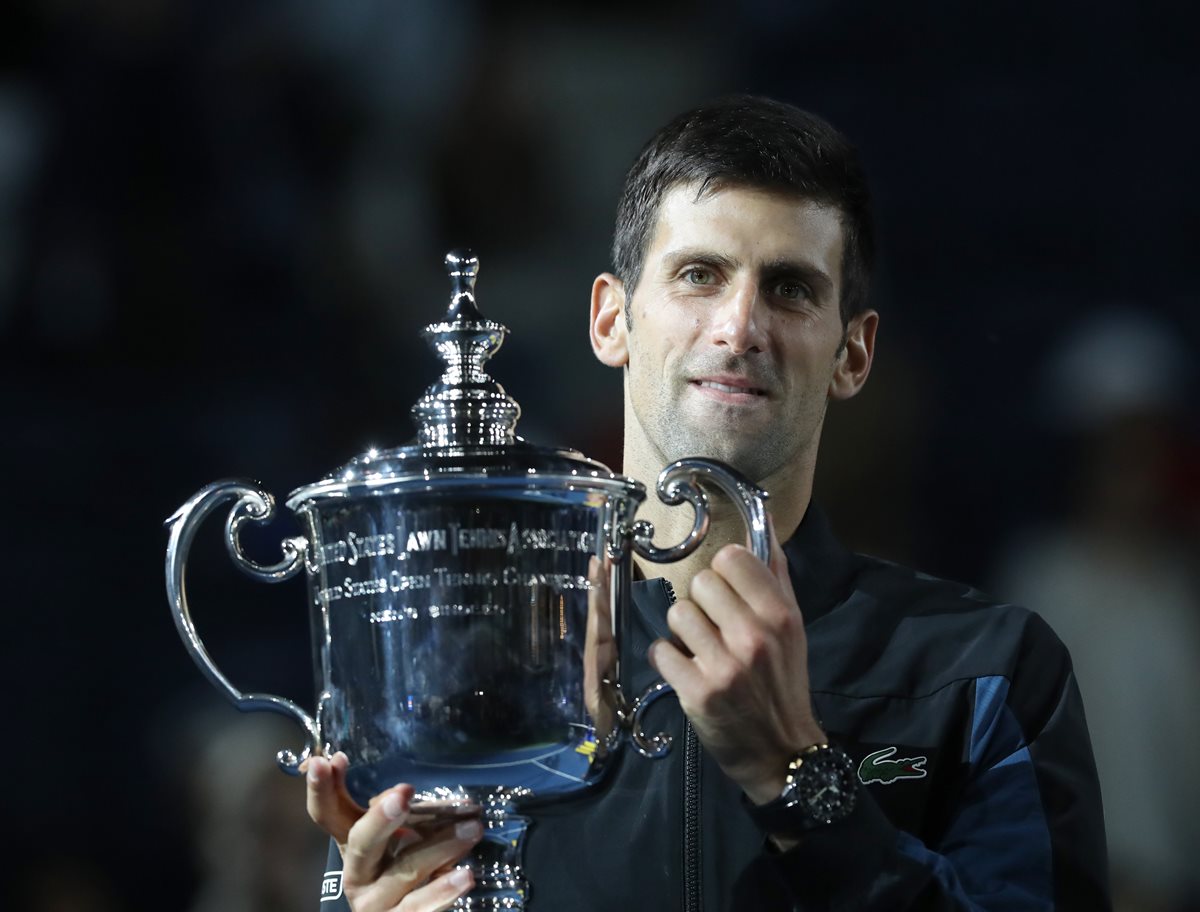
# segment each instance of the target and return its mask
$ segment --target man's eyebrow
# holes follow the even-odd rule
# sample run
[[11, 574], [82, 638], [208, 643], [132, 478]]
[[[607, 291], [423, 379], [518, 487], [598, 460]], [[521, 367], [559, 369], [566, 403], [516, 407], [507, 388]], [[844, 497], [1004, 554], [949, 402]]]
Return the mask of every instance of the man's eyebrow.
[[669, 271], [673, 272], [690, 263], [695, 263], [715, 267], [723, 270], [732, 271], [740, 268], [741, 264], [738, 260], [709, 249], [694, 247], [688, 247], [668, 252], [662, 259]]

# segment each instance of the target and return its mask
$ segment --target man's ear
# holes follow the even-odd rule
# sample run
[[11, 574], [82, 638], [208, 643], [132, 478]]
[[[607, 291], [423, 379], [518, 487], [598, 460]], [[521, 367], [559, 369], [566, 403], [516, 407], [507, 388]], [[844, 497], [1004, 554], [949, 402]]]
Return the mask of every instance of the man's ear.
[[618, 277], [610, 273], [602, 273], [594, 280], [591, 297], [590, 322], [590, 338], [594, 354], [603, 363], [612, 367], [624, 367], [628, 362], [627, 328], [625, 316], [626, 298], [623, 284]]
[[829, 388], [829, 398], [839, 400], [848, 399], [856, 395], [866, 382], [873, 360], [876, 332], [878, 324], [878, 313], [872, 310], [868, 310], [853, 317], [847, 326], [844, 345], [834, 369]]

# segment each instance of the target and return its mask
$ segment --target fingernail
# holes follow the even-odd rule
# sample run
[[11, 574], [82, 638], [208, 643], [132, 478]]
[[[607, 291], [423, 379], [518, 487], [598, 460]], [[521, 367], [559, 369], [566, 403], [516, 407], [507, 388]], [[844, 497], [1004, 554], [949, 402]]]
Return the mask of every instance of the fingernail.
[[458, 823], [455, 827], [455, 835], [457, 839], [464, 840], [471, 840], [479, 838], [482, 834], [482, 826], [479, 820], [471, 820]]
[[401, 816], [405, 812], [404, 804], [399, 793], [393, 791], [385, 795], [381, 803], [383, 813], [390, 819], [395, 819]]
[[319, 782], [318, 764], [320, 763], [320, 759], [313, 757], [315, 758], [310, 758], [306, 775], [308, 782], [315, 784]]
[[455, 869], [449, 876], [449, 882], [456, 888], [461, 889], [467, 887], [471, 880], [471, 873], [469, 868], [465, 867], [460, 867]]

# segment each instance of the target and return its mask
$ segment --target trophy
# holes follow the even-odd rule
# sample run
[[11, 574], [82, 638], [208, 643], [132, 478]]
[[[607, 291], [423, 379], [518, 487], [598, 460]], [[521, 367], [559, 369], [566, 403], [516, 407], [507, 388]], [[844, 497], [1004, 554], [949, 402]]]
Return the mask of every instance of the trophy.
[[[275, 514], [273, 497], [249, 480], [220, 480], [201, 489], [168, 520], [167, 594], [180, 637], [202, 673], [242, 711], [268, 710], [292, 717], [305, 729], [302, 753], [280, 751], [278, 765], [292, 774], [309, 755], [343, 751], [348, 757], [347, 788], [358, 803], [402, 781], [417, 788], [414, 811], [447, 812], [447, 803], [479, 805], [486, 833], [468, 860], [477, 884], [454, 908], [478, 910], [525, 909], [533, 891], [521, 867], [522, 834], [540, 802], [560, 800], [600, 782], [615, 750], [628, 741], [645, 757], [662, 756], [670, 747], [670, 736], [645, 732], [641, 716], [650, 704], [671, 691], [661, 680], [632, 699], [622, 691], [619, 653], [630, 600], [633, 555], [665, 564], [693, 553], [709, 529], [709, 489], [730, 497], [748, 526], [752, 550], [765, 561], [771, 548], [762, 491], [719, 462], [689, 457], [662, 469], [656, 494], [667, 505], [691, 504], [693, 528], [672, 548], [653, 545], [653, 525], [634, 516], [646, 493], [644, 485], [574, 451], [533, 446], [514, 434], [521, 408], [483, 369], [508, 332], [505, 326], [482, 317], [474, 297], [478, 260], [467, 250], [446, 256], [453, 289], [447, 314], [422, 334], [445, 364], [443, 373], [413, 407], [418, 438], [406, 447], [363, 453], [323, 479], [293, 491], [286, 502], [304, 534], [282, 540], [280, 561], [266, 566], [245, 556], [238, 540], [244, 522], [266, 522]], [[229, 503], [224, 540], [233, 563], [255, 580], [277, 583], [306, 572], [317, 695], [314, 714], [280, 696], [240, 692], [215, 666], [196, 631], [185, 592], [186, 560], [197, 529], [210, 514]], [[585, 641], [590, 597], [589, 560], [608, 558], [609, 612], [618, 658], [603, 675], [604, 710], [588, 705], [585, 693]]]

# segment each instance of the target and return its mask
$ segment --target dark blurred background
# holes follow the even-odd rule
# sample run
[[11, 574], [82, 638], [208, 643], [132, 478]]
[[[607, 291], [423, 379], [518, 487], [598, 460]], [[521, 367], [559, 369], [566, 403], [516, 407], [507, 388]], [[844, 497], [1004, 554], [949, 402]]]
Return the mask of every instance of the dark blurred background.
[[[9, 862], [4, 895], [26, 912], [315, 908], [323, 847], [306, 826], [299, 783], [273, 771], [273, 750], [300, 742], [288, 724], [240, 716], [203, 682], [178, 641], [162, 593], [163, 520], [213, 478], [248, 474], [281, 496], [367, 449], [409, 440], [408, 408], [436, 371], [416, 332], [446, 306], [443, 252], [467, 243], [481, 255], [480, 305], [513, 331], [492, 369], [524, 408], [522, 435], [620, 463], [620, 378], [591, 359], [585, 327], [590, 279], [605, 268], [619, 181], [644, 139], [672, 115], [721, 91], [763, 91], [825, 115], [859, 143], [876, 194], [881, 250], [873, 301], [883, 315], [876, 370], [863, 396], [831, 411], [817, 494], [849, 545], [1016, 597], [1046, 613], [1075, 654], [1103, 779], [1120, 909], [1197, 909], [1198, 730], [1200, 479], [1196, 250], [1200, 240], [1197, 14], [1169, 3], [745, 2], [558, 4], [358, 0], [48, 0], [6, 8], [0, 32], [0, 415], [8, 632], [1, 641], [10, 772], [2, 790]], [[214, 656], [237, 685], [312, 702], [303, 585], [257, 586], [228, 565], [214, 520], [192, 558], [192, 601]], [[288, 527], [283, 522], [257, 540], [264, 558]]]

